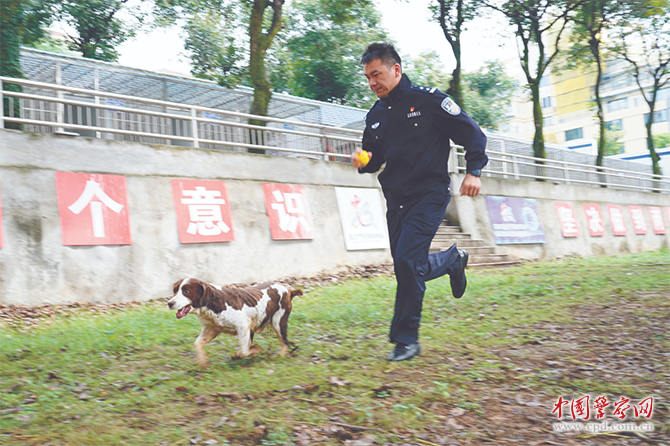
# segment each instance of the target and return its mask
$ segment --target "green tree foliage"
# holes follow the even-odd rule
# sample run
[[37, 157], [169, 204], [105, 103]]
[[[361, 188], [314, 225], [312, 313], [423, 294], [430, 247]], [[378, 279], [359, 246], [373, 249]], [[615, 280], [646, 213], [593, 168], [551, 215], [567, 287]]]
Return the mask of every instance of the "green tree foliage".
[[485, 66], [472, 73], [464, 73], [464, 83], [463, 96], [467, 106], [466, 111], [481, 127], [492, 130], [497, 130], [507, 113], [516, 84], [505, 72], [504, 66], [498, 61], [487, 61]]
[[451, 47], [456, 62], [456, 66], [453, 72], [449, 87], [446, 91], [460, 106], [465, 107], [464, 99], [461, 89], [462, 66], [461, 61], [461, 37], [466, 28], [466, 24], [480, 15], [482, 4], [482, 0], [435, 0], [435, 2], [429, 7], [433, 14], [433, 18], [439, 23], [444, 35]]
[[377, 41], [388, 40], [388, 35], [380, 26], [381, 17], [371, 0], [298, 0], [293, 2], [288, 13], [286, 36], [282, 40], [283, 48], [278, 56], [282, 64], [281, 69], [274, 72], [273, 83], [291, 94], [318, 100], [363, 107], [369, 107], [375, 99], [362, 74], [360, 64], [360, 58], [368, 44]]
[[670, 148], [670, 133], [660, 133], [662, 134], [657, 134], [653, 136], [654, 142], [654, 147], [659, 149], [666, 148]]
[[205, 11], [197, 12], [190, 16], [184, 27], [186, 32], [185, 47], [189, 52], [192, 65], [192, 74], [196, 77], [214, 80], [220, 85], [231, 88], [241, 83], [249, 85], [248, 73], [245, 61], [248, 62], [247, 51], [236, 38], [236, 29], [238, 29], [240, 11], [235, 9], [232, 5], [227, 5], [221, 9], [210, 9]]
[[[520, 62], [531, 94], [533, 105], [534, 134], [533, 143], [534, 156], [538, 158], [546, 158], [545, 144], [543, 133], [543, 119], [539, 86], [541, 79], [548, 67], [556, 57], [559, 51], [559, 44], [571, 13], [583, 0], [507, 0], [503, 1], [483, 0], [487, 6], [505, 15], [509, 23], [513, 27], [520, 51]], [[552, 35], [553, 40], [549, 46], [547, 40], [548, 33]]]
[[[655, 149], [655, 143], [652, 130], [659, 90], [670, 82], [670, 5], [668, 1], [652, 0], [645, 3], [647, 7], [642, 9], [636, 17], [632, 17], [618, 29], [613, 50], [622, 58], [628, 62], [633, 70], [633, 75], [640, 91], [650, 110], [649, 117], [646, 121], [647, 145], [652, 161], [653, 174], [661, 175], [660, 158]], [[651, 86], [647, 83], [651, 79]]]
[[15, 77], [23, 77], [20, 65], [20, 45], [30, 45], [40, 40], [45, 34], [44, 28], [50, 21], [52, 14], [49, 2], [41, 0], [1, 0], [0, 5], [0, 76]]
[[117, 47], [128, 39], [133, 37], [143, 22], [145, 16], [138, 7], [131, 8], [127, 6], [128, 0], [90, 0], [85, 2], [74, 0], [62, 0], [54, 2], [55, 10], [55, 17], [76, 31], [76, 34], [68, 35], [69, 40], [68, 45], [72, 50], [81, 53], [83, 57], [106, 61], [116, 61], [118, 57]]
[[623, 132], [619, 130], [612, 130], [606, 129], [604, 133], [604, 140], [602, 144], [598, 140], [599, 146], [603, 145], [603, 156], [609, 156], [616, 155], [624, 152], [623, 142], [620, 141], [623, 135]]
[[439, 55], [434, 51], [428, 51], [423, 53], [417, 58], [413, 59], [409, 59], [403, 62], [403, 70], [414, 84], [431, 87], [436, 87], [445, 93], [449, 88], [449, 76], [446, 72]]

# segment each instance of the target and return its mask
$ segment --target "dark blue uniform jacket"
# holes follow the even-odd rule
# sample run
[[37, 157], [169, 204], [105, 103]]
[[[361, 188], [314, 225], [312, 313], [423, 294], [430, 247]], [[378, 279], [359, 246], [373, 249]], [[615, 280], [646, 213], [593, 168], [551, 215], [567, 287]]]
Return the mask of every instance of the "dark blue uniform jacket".
[[485, 153], [486, 137], [477, 124], [448, 96], [437, 89], [413, 85], [404, 73], [400, 82], [390, 93], [388, 97], [378, 100], [367, 115], [363, 139], [363, 149], [373, 153], [368, 165], [358, 171], [362, 173], [377, 172], [385, 162], [385, 167], [378, 177], [390, 211], [407, 206], [423, 195], [433, 193], [446, 194], [450, 181], [447, 168], [450, 149], [449, 139], [466, 148], [466, 171], [481, 169], [489, 162]]

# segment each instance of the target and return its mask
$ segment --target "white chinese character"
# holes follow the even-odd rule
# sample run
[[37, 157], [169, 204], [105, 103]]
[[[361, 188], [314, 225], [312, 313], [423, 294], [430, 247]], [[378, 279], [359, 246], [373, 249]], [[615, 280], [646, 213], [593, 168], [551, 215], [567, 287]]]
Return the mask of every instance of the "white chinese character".
[[656, 209], [648, 208], [649, 211], [652, 219], [652, 223], [654, 228], [658, 231], [662, 231], [664, 228], [664, 224], [662, 214], [660, 210], [661, 209]]
[[295, 233], [299, 223], [305, 231], [309, 231], [310, 227], [306, 219], [303, 215], [296, 216], [290, 214], [304, 214], [305, 210], [301, 194], [295, 193], [284, 193], [277, 190], [272, 192], [274, 198], [277, 203], [272, 203], [271, 208], [277, 211], [279, 219], [279, 228], [283, 231]]
[[[68, 209], [77, 215], [81, 213], [90, 203], [94, 237], [100, 238], [105, 237], [104, 220], [102, 209], [102, 204], [104, 204], [114, 212], [118, 214], [122, 210], [123, 206], [112, 199], [102, 190], [99, 183], [89, 180], [86, 184], [85, 188], [81, 195]], [[102, 202], [91, 200], [96, 197]]]
[[201, 186], [196, 186], [195, 190], [183, 190], [181, 194], [192, 198], [182, 198], [180, 203], [188, 205], [190, 222], [186, 232], [193, 235], [197, 233], [203, 236], [216, 236], [222, 233], [228, 233], [231, 229], [223, 220], [221, 209], [221, 205], [225, 204], [225, 200], [217, 197], [221, 196], [221, 191], [206, 190], [206, 188]]
[[623, 219], [623, 215], [620, 209], [616, 208], [611, 208], [610, 213], [612, 224], [615, 232], [626, 232], [625, 224]]
[[647, 229], [646, 223], [641, 209], [631, 209], [631, 214], [635, 230], [641, 230], [646, 231]]
[[598, 210], [594, 207], [589, 207], [585, 212], [589, 218], [588, 221], [590, 230], [595, 233], [599, 233], [604, 231], [602, 224], [603, 222], [601, 218]]
[[572, 209], [565, 207], [559, 207], [558, 209], [562, 224], [565, 231], [571, 233], [576, 232], [576, 221], [573, 215]]

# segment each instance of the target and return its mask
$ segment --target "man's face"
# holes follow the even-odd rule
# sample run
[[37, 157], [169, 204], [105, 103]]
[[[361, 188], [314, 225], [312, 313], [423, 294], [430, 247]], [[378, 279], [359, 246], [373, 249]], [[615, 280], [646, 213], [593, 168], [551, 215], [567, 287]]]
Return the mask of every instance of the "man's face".
[[368, 80], [370, 88], [371, 88], [378, 98], [386, 98], [391, 90], [399, 83], [402, 75], [400, 65], [396, 64], [389, 68], [381, 59], [375, 59], [364, 65], [365, 75]]

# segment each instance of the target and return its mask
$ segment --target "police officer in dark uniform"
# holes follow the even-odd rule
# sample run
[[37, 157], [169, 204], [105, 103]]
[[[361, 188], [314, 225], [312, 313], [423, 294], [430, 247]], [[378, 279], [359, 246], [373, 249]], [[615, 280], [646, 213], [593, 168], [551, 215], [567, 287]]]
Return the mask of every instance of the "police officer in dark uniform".
[[435, 88], [415, 86], [402, 71], [400, 57], [392, 44], [374, 43], [367, 48], [361, 59], [369, 85], [379, 99], [368, 113], [362, 143], [363, 149], [370, 154], [369, 162], [364, 167], [359, 157], [360, 147], [352, 158], [352, 164], [362, 173], [375, 173], [385, 164], [378, 178], [387, 202], [387, 221], [397, 283], [395, 309], [390, 331], [390, 341], [397, 345], [387, 359], [393, 361], [407, 360], [419, 354], [418, 331], [426, 282], [449, 273], [453, 297], [461, 298], [467, 285], [465, 270], [468, 260], [468, 252], [457, 249], [455, 244], [445, 251], [428, 255], [430, 244], [445, 214], [450, 198], [450, 180], [447, 168], [451, 140], [466, 148], [466, 174], [460, 190], [461, 195], [478, 196], [481, 187], [480, 174], [488, 159], [485, 153], [486, 137], [478, 125], [448, 96]]

